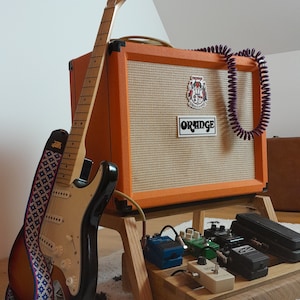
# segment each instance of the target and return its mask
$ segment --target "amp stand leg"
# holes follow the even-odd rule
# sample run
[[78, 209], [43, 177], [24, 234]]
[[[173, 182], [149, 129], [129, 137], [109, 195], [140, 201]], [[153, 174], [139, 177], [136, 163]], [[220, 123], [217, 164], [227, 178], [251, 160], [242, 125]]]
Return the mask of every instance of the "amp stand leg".
[[124, 251], [124, 256], [126, 268], [126, 272], [129, 278], [131, 289], [135, 299], [138, 300], [142, 299], [148, 300], [152, 300], [152, 294], [149, 281], [141, 245], [136, 224], [136, 221], [134, 217], [122, 217], [106, 214], [104, 214], [101, 219], [100, 224], [102, 226], [118, 231], [121, 237], [123, 243]]

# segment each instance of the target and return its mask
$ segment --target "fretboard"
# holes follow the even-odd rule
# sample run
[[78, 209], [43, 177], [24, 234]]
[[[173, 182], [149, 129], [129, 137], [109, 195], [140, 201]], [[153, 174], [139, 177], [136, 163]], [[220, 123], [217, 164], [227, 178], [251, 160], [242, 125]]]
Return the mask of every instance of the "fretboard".
[[79, 177], [86, 152], [85, 147], [85, 141], [86, 135], [93, 109], [100, 81], [103, 69], [104, 62], [111, 31], [112, 23], [118, 6], [122, 1], [109, 0], [103, 14], [90, 60], [75, 113], [73, 117], [73, 121], [71, 129], [57, 176], [56, 182], [60, 184], [67, 185], [71, 184], [76, 179]]

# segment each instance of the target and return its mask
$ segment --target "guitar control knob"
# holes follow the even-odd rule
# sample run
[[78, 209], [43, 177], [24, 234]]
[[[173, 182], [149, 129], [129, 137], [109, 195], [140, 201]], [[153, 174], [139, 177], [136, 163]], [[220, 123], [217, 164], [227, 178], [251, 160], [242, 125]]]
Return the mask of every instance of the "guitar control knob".
[[66, 237], [67, 241], [72, 242], [73, 240], [73, 236], [71, 235], [66, 235]]
[[77, 284], [77, 280], [76, 276], [71, 276], [66, 279], [66, 284], [70, 289], [74, 289], [75, 288]]
[[61, 268], [64, 270], [68, 270], [71, 266], [71, 259], [67, 258], [63, 260], [62, 259], [60, 266], [61, 264]]
[[53, 254], [58, 257], [60, 257], [63, 253], [63, 246], [59, 245], [60, 246], [56, 246], [53, 250]]

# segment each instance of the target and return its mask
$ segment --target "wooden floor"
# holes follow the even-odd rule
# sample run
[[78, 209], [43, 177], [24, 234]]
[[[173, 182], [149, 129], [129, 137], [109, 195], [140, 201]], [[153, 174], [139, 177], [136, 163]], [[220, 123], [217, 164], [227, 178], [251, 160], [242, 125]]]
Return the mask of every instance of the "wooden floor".
[[[99, 255], [104, 256], [108, 255], [123, 248], [121, 239], [119, 233], [109, 229], [105, 228], [99, 231]], [[192, 219], [192, 213], [188, 213], [180, 215], [171, 216], [154, 219], [147, 221], [147, 234], [151, 235], [155, 233], [160, 231], [162, 227], [168, 224], [174, 226], [175, 226]], [[243, 208], [239, 207], [231, 207], [227, 208], [223, 208], [220, 212], [220, 209], [208, 211], [206, 214], [207, 217], [211, 217], [229, 219], [234, 219], [236, 214], [243, 211]], [[0, 299], [4, 299], [5, 295], [5, 291], [8, 283], [7, 272], [7, 267], [8, 259], [2, 259], [0, 262]], [[293, 223], [300, 223], [300, 213], [276, 212], [278, 219], [278, 221], [282, 222]], [[140, 232], [142, 232], [141, 224], [138, 222]]]

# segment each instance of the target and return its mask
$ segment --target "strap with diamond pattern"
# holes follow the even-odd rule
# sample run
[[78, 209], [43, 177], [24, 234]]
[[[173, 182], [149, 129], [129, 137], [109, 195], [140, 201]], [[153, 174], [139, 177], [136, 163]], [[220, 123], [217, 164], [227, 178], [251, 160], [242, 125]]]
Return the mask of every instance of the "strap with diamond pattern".
[[[39, 242], [39, 234], [54, 184], [57, 172], [61, 161], [63, 152], [68, 135], [66, 131], [62, 130], [54, 130], [51, 134], [47, 142], [36, 171], [26, 209], [23, 227], [23, 235], [18, 235], [25, 239], [24, 240], [25, 246], [30, 267], [32, 272], [34, 285], [33, 289], [34, 293], [33, 300], [54, 299], [53, 285], [51, 278], [51, 271], [40, 249]], [[10, 285], [8, 287], [6, 295], [6, 300], [10, 300], [14, 299], [14, 292]]]

